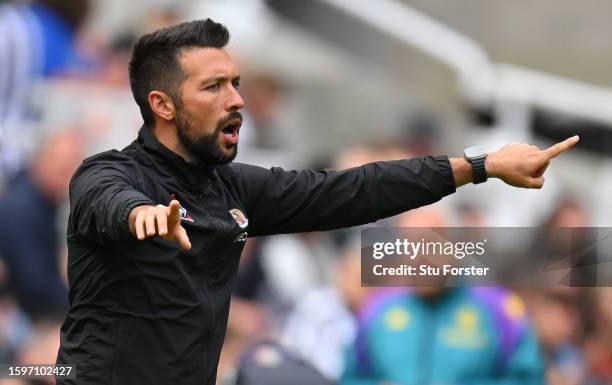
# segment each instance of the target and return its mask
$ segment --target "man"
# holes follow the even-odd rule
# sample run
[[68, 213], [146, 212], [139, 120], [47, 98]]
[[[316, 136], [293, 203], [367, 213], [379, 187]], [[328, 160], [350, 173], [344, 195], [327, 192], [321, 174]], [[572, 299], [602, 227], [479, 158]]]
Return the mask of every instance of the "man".
[[[208, 20], [180, 24], [143, 36], [135, 46], [129, 70], [133, 93], [145, 121], [137, 140], [122, 151], [108, 151], [85, 160], [70, 182], [71, 212], [68, 228], [70, 297], [71, 308], [62, 328], [58, 364], [77, 364], [77, 381], [59, 380], [58, 384], [214, 384], [229, 308], [230, 295], [246, 236], [326, 230], [366, 223], [437, 201], [472, 180], [472, 167], [466, 159], [449, 159], [445, 156], [375, 163], [340, 172], [286, 171], [275, 168], [270, 170], [231, 162], [236, 155], [244, 103], [238, 91], [240, 76], [225, 47], [230, 36], [224, 26]], [[478, 165], [477, 178], [498, 177], [515, 186], [538, 188], [543, 186], [543, 173], [550, 159], [578, 142], [575, 137], [543, 151], [525, 144], [512, 144], [472, 162]]]

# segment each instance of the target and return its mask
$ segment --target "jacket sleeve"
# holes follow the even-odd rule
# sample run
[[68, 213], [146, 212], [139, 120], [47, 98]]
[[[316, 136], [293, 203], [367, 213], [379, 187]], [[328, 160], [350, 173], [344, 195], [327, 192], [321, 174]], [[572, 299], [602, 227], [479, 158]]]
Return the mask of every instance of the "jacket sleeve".
[[339, 381], [340, 385], [379, 385], [384, 383], [384, 381], [377, 378], [371, 377], [358, 372], [359, 370], [354, 351], [347, 351], [345, 355], [345, 366], [344, 371]]
[[[456, 385], [545, 385], [545, 371], [543, 358], [541, 353], [538, 339], [529, 321], [528, 313], [522, 300], [514, 293], [505, 289], [497, 288], [478, 288], [480, 294], [496, 292], [500, 294], [489, 296], [489, 304], [491, 313], [495, 319], [495, 323], [499, 340], [497, 363], [497, 370], [488, 377], [468, 379]], [[487, 298], [481, 295], [481, 299]]]
[[253, 236], [299, 232], [322, 231], [368, 223], [438, 201], [445, 196], [456, 191], [452, 171], [448, 157], [440, 156], [371, 163], [358, 167], [342, 171], [326, 170], [319, 172], [309, 170], [301, 171], [285, 171], [279, 168], [265, 169], [258, 167], [238, 164], [240, 190], [250, 223], [249, 234]]
[[526, 328], [521, 336], [514, 350], [513, 350], [500, 374], [490, 378], [476, 379], [472, 379], [464, 383], [457, 384], [460, 385], [545, 385], [545, 373], [544, 364], [541, 355], [538, 341], [531, 328]]
[[69, 228], [73, 234], [97, 243], [116, 241], [132, 236], [129, 230], [128, 217], [131, 210], [136, 206], [149, 204], [154, 205], [153, 201], [144, 194], [137, 190], [133, 168], [130, 164], [131, 160], [117, 151], [111, 151], [94, 157], [86, 159], [73, 176], [70, 185], [70, 213]]

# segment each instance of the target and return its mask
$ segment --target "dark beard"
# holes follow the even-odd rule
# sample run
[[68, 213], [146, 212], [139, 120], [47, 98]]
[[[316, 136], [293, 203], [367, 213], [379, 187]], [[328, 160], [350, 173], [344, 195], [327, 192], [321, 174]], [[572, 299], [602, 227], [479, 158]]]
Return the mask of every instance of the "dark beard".
[[204, 135], [196, 139], [192, 139], [188, 133], [196, 131], [191, 122], [179, 115], [176, 119], [177, 134], [180, 142], [190, 153], [203, 163], [209, 165], [219, 165], [228, 163], [234, 160], [237, 155], [237, 145], [234, 146], [233, 153], [229, 155], [224, 154], [218, 143], [218, 139], [221, 134], [223, 128], [228, 120], [235, 117], [238, 112], [230, 114], [229, 118], [221, 120], [212, 134]]

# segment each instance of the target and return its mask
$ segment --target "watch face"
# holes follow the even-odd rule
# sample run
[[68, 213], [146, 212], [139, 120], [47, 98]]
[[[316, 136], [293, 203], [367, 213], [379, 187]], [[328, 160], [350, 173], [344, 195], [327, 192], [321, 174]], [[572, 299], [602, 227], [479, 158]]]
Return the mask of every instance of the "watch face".
[[469, 159], [475, 159], [483, 157], [487, 156], [486, 155], [486, 153], [483, 147], [479, 146], [471, 146], [473, 147], [469, 147], [464, 150], [464, 156]]

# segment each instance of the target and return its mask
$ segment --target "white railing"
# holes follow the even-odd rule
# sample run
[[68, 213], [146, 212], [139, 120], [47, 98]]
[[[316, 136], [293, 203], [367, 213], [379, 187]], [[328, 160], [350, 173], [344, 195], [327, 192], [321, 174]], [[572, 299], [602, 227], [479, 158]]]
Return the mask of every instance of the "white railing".
[[396, 0], [320, 0], [325, 3], [417, 49], [447, 65], [456, 73], [459, 86], [467, 102], [477, 107], [485, 107], [498, 106], [506, 100], [544, 109], [567, 114], [612, 125], [612, 91], [606, 88], [589, 85], [576, 81], [503, 63], [494, 63], [483, 49], [474, 41], [434, 19]]

